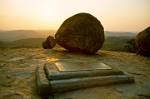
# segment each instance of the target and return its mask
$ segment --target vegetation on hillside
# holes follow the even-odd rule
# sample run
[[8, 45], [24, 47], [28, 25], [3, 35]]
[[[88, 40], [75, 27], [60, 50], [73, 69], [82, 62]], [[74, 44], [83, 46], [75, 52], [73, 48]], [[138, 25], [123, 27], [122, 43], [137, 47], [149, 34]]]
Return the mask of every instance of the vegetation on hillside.
[[127, 43], [131, 38], [132, 37], [124, 36], [117, 37], [115, 36], [108, 36], [110, 37], [106, 37], [105, 41], [102, 48], [104, 50], [118, 51], [127, 51], [129, 50], [125, 47], [129, 44]]
[[[46, 38], [48, 34], [46, 31], [43, 37], [43, 34], [38, 33], [38, 34], [32, 31], [27, 31], [23, 30], [25, 31], [4, 31], [6, 32], [2, 31], [0, 33], [0, 48], [41, 48], [42, 46], [42, 42], [45, 41]], [[121, 51], [130, 51], [129, 46], [131, 49], [131, 44], [130, 47], [128, 42], [136, 35], [135, 33], [125, 32], [113, 32], [105, 31], [105, 40], [103, 45], [102, 50]], [[24, 36], [24, 39], [21, 38]], [[4, 33], [6, 33], [5, 35], [4, 37]], [[52, 32], [51, 30], [50, 35]], [[24, 35], [28, 35], [29, 36], [26, 36]], [[18, 40], [19, 38], [21, 40]], [[55, 32], [54, 30], [53, 33]], [[28, 34], [33, 34], [31, 35]], [[15, 38], [16, 36], [17, 38]], [[16, 40], [14, 39], [18, 39]], [[26, 38], [27, 37], [29, 38]], [[11, 40], [8, 40], [9, 39]]]
[[10, 42], [0, 42], [0, 48], [40, 48], [42, 45], [43, 40], [44, 42], [44, 38], [29, 38], [27, 39], [23, 39]]
[[[0, 42], [0, 48], [41, 48], [42, 46], [42, 42], [46, 39], [44, 38], [30, 38], [26, 39], [23, 39], [10, 42]], [[127, 37], [121, 36], [123, 37], [107, 37], [106, 36], [105, 41], [103, 45], [102, 50], [106, 50], [117, 51], [128, 51], [127, 47], [126, 46], [128, 45], [128, 41], [132, 38], [131, 37]]]

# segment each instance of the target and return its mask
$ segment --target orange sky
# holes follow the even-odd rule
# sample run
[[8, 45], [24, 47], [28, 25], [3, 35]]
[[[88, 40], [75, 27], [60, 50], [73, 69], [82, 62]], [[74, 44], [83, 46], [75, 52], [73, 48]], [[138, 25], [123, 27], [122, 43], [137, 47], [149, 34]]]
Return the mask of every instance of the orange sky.
[[87, 12], [92, 14], [98, 18], [101, 22], [103, 25], [105, 30], [110, 31], [125, 31], [138, 32], [150, 25], [150, 0], [0, 0], [0, 30], [22, 29], [34, 29], [38, 30], [49, 29], [58, 29], [62, 22], [67, 18], [77, 13], [82, 12]]

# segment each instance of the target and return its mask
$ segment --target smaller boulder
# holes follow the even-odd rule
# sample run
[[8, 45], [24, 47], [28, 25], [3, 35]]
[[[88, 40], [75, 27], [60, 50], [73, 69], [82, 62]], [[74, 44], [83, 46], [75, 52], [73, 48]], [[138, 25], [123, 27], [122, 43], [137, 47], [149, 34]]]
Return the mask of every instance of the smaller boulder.
[[150, 27], [147, 28], [139, 33], [137, 35], [135, 39], [136, 49], [137, 54], [139, 54], [145, 56], [150, 56]]
[[46, 40], [42, 43], [43, 48], [46, 49], [51, 49], [56, 45], [56, 41], [55, 41], [54, 37], [50, 36], [48, 36]]

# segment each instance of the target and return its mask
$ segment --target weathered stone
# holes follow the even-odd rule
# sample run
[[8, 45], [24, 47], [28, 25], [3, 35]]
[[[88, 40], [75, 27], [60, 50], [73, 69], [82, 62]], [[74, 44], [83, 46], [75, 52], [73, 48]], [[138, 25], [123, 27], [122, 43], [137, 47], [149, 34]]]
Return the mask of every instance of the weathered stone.
[[36, 79], [36, 85], [38, 89], [39, 90], [37, 90], [40, 96], [45, 97], [49, 95], [51, 94], [49, 93], [53, 92], [51, 90], [51, 86], [49, 85], [48, 80], [45, 75], [44, 71], [41, 67], [37, 67], [35, 71]]
[[97, 52], [102, 46], [104, 41], [104, 30], [102, 25], [98, 19], [91, 15], [87, 13], [79, 13], [69, 18], [63, 22], [63, 23], [58, 30], [55, 35], [56, 41], [59, 45], [69, 50], [69, 51], [78, 52], [88, 53], [92, 54]]
[[135, 40], [136, 46], [137, 55], [138, 54], [145, 56], [150, 56], [150, 27], [147, 28], [141, 32], [137, 35]]
[[[78, 66], [77, 67], [78, 63], [72, 66], [71, 65], [67, 66], [65, 65], [63, 66], [66, 71], [59, 71], [55, 63], [47, 63], [46, 65], [45, 63], [44, 69], [48, 79], [51, 80], [58, 80], [65, 79], [80, 78], [88, 77], [103, 76], [117, 75], [121, 75], [125, 74], [121, 71], [117, 69], [110, 69], [110, 67], [106, 67], [105, 69], [101, 68], [102, 69], [96, 69], [96, 67], [92, 69], [93, 68], [88, 68], [88, 67], [87, 65], [87, 70], [83, 70], [82, 68], [84, 68], [84, 65], [82, 64]], [[76, 67], [76, 69], [80, 69], [79, 70], [75, 70]], [[70, 70], [69, 71], [66, 69], [70, 69]], [[78, 68], [80, 67], [81, 69]], [[58, 61], [57, 63], [59, 63]], [[71, 70], [71, 68], [73, 69]], [[75, 68], [73, 68], [72, 67], [73, 67]]]
[[25, 99], [22, 97], [24, 96], [19, 93], [14, 92], [14, 93], [9, 92], [5, 92], [0, 94], [0, 99]]
[[[55, 93], [63, 92], [67, 91], [71, 91], [74, 90], [87, 88], [91, 87], [107, 85], [122, 83], [132, 83], [134, 82], [134, 78], [133, 77], [126, 74], [114, 75], [116, 74], [112, 75], [103, 75], [95, 76], [97, 75], [89, 76], [88, 75], [85, 77], [74, 77], [67, 79], [68, 78], [64, 79], [53, 79], [53, 80], [46, 78], [48, 77], [47, 72], [45, 76], [44, 71], [45, 70], [37, 68], [36, 71], [36, 81], [38, 90], [40, 95], [42, 96], [53, 95]], [[51, 74], [53, 71], [52, 69]], [[53, 65], [52, 63], [51, 65]]]
[[54, 38], [55, 37], [50, 36], [49, 35], [45, 41], [44, 41], [42, 45], [44, 49], [49, 49], [53, 48], [56, 44], [56, 42]]
[[80, 89], [88, 88], [97, 86], [101, 86], [115, 84], [128, 83], [132, 83], [134, 82], [134, 78], [132, 76], [124, 75], [113, 75], [109, 76], [102, 76], [90, 77], [76, 78], [70, 79], [56, 80], [52, 80], [48, 82], [51, 84], [53, 92], [57, 93], [60, 92], [70, 91]]

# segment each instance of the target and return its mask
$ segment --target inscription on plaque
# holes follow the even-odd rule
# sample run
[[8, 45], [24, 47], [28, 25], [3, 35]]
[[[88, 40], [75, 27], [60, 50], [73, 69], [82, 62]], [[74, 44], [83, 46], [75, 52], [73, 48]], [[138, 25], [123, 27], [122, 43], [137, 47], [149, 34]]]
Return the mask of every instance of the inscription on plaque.
[[88, 71], [92, 70], [105, 69], [109, 70], [107, 69], [113, 69], [111, 67], [102, 62], [93, 63], [87, 62], [80, 62], [82, 61], [77, 62], [73, 62], [69, 61], [70, 62], [65, 62], [57, 61], [59, 62], [55, 62], [55, 64], [58, 70], [58, 71], [62, 72], [60, 71], [86, 71], [90, 70]]

